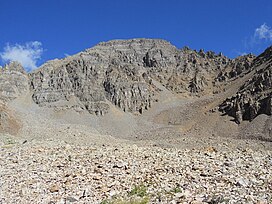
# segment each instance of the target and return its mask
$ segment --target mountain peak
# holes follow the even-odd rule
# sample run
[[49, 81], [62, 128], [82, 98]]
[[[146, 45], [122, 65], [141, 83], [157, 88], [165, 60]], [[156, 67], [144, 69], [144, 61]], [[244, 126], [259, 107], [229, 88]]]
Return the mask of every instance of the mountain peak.
[[22, 65], [18, 62], [14, 61], [10, 62], [10, 63], [5, 65], [3, 68], [5, 70], [20, 72], [26, 74], [26, 72]]

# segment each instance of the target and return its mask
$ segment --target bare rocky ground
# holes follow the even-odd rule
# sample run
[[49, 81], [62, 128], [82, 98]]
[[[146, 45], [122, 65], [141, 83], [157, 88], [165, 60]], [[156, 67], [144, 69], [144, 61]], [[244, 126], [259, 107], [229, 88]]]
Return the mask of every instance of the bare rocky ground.
[[51, 203], [93, 203], [110, 204], [179, 203], [202, 204], [232, 203], [265, 204], [272, 203], [272, 136], [271, 69], [272, 55], [271, 47], [258, 57], [251, 55], [244, 56], [231, 60], [219, 53], [189, 50], [189, 48], [178, 49], [163, 40], [134, 39], [126, 41], [118, 40], [100, 44], [75, 55], [62, 60], [54, 60], [44, 64], [41, 68], [31, 73], [27, 74], [19, 63], [11, 63], [0, 70], [0, 203]]
[[108, 144], [70, 145], [65, 142], [52, 140], [40, 142], [27, 142], [23, 144], [16, 144], [10, 143], [1, 146], [1, 203], [196, 203], [271, 203], [272, 181], [271, 173], [272, 165], [272, 151], [263, 148], [256, 151], [256, 146], [261, 146], [261, 143], [252, 148], [247, 147], [233, 148], [226, 143], [224, 149], [211, 146], [204, 148], [188, 149], [164, 148], [146, 144], [142, 146], [125, 142]]
[[[19, 135], [13, 136], [6, 134], [1, 136], [1, 157], [0, 161], [1, 169], [1, 203], [196, 203], [272, 203], [272, 153], [271, 143], [263, 141], [246, 139], [238, 139], [235, 135], [241, 128], [245, 128], [251, 123], [245, 123], [239, 126], [230, 120], [227, 115], [223, 121], [220, 115], [209, 111], [213, 104], [209, 98], [179, 100], [165, 90], [161, 94], [161, 103], [156, 104], [154, 108], [140, 116], [124, 113], [116, 108], [109, 113], [109, 117], [94, 117], [73, 111], [68, 112], [56, 111], [46, 108], [41, 108], [31, 102], [27, 96], [13, 101], [10, 105], [20, 119], [23, 125]], [[118, 127], [115, 123], [124, 125]]]

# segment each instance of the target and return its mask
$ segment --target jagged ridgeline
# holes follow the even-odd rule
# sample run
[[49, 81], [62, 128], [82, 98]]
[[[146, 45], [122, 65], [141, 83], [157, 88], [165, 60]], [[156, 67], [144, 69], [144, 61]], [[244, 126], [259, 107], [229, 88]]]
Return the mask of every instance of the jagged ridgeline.
[[265, 114], [270, 115], [272, 114], [272, 56], [272, 47], [269, 47], [260, 55], [253, 61], [251, 68], [253, 72], [251, 78], [242, 85], [236, 95], [232, 97], [225, 100], [223, 104], [220, 105], [220, 110], [235, 118], [238, 124], [243, 120], [253, 120], [257, 116], [261, 114]]
[[[149, 109], [156, 100], [156, 95], [161, 91], [155, 84], [160, 83], [169, 90], [175, 93], [195, 95], [202, 95], [216, 93], [221, 90], [227, 80], [233, 79], [246, 72], [250, 69], [252, 61], [255, 57], [251, 55], [240, 57], [234, 60], [227, 58], [222, 53], [216, 54], [210, 51], [205, 53], [202, 49], [198, 52], [188, 48], [178, 49], [165, 40], [147, 39], [134, 39], [132, 40], [116, 40], [100, 43], [96, 46], [74, 55], [61, 60], [55, 60], [47, 62], [37, 70], [30, 74], [30, 88], [33, 92], [33, 101], [42, 106], [46, 106], [70, 108], [78, 110], [88, 110], [91, 114], [102, 115], [106, 114], [109, 110], [111, 103], [126, 112], [139, 113]], [[67, 101], [73, 103], [59, 103]]]

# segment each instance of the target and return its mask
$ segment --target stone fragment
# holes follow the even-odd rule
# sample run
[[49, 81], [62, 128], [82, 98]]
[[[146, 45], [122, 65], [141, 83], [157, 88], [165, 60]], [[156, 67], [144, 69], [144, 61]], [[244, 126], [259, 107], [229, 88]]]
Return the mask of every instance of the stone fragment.
[[54, 184], [50, 186], [49, 191], [52, 193], [58, 192], [60, 190], [58, 185]]
[[76, 198], [72, 197], [68, 197], [64, 200], [69, 203], [73, 203], [78, 201]]

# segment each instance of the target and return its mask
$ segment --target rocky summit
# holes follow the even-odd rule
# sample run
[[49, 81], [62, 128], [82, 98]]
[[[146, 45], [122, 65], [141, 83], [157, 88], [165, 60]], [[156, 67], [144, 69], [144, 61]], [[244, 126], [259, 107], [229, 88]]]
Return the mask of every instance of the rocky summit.
[[165, 203], [212, 204], [221, 203], [240, 203], [263, 204], [272, 203], [272, 75], [272, 46], [258, 56], [250, 54], [231, 59], [214, 51], [193, 50], [188, 47], [177, 48], [169, 42], [159, 39], [132, 39], [102, 42], [95, 46], [69, 57], [49, 61], [28, 74], [18, 62], [11, 62], [0, 69], [0, 190], [0, 203]]
[[32, 97], [33, 101], [41, 106], [54, 104], [54, 102], [76, 100], [74, 107], [80, 109], [89, 111], [91, 114], [102, 115], [107, 114], [109, 107], [109, 102], [126, 112], [139, 113], [149, 109], [156, 100], [156, 96], [160, 90], [154, 83], [159, 83], [169, 90], [175, 93], [183, 93], [193, 95], [203, 95], [220, 92], [220, 88], [224, 87], [224, 82], [234, 79], [245, 73], [250, 69], [254, 56], [250, 55], [245, 56], [232, 60], [226, 57], [221, 53], [217, 54], [211, 51], [205, 53], [202, 49], [199, 52], [191, 50], [187, 47], [182, 49], [178, 49], [165, 40], [141, 39], [134, 39], [132, 40], [117, 40], [99, 44], [93, 48], [89, 49], [70, 57], [60, 60], [54, 60], [46, 63], [37, 70], [29, 74], [29, 80], [30, 88], [33, 93]]

